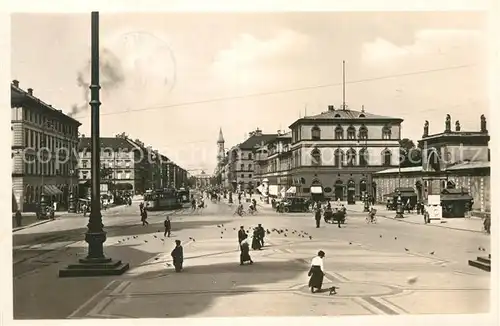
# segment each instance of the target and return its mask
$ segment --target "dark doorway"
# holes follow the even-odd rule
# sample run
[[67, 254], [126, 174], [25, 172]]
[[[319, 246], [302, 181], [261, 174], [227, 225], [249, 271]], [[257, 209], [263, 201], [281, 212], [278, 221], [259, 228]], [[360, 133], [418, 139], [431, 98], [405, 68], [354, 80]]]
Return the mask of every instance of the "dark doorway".
[[355, 204], [355, 184], [354, 180], [349, 180], [347, 186], [347, 204]]
[[343, 201], [344, 199], [344, 186], [342, 181], [341, 180], [337, 180], [334, 186], [335, 192], [335, 196], [334, 200], [338, 200]]
[[372, 186], [371, 184], [372, 189], [371, 198], [370, 196], [372, 204], [375, 204], [377, 196], [377, 186], [375, 182], [372, 182]]

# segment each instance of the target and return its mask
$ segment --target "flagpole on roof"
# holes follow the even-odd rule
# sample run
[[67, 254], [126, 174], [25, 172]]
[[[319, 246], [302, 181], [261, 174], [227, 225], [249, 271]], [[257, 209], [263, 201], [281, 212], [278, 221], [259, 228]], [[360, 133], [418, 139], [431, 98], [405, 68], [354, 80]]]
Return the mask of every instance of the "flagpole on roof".
[[343, 98], [342, 110], [344, 110], [346, 109], [345, 96], [345, 61], [343, 61], [342, 71], [343, 73], [343, 81], [342, 85], [343, 95], [342, 100]]

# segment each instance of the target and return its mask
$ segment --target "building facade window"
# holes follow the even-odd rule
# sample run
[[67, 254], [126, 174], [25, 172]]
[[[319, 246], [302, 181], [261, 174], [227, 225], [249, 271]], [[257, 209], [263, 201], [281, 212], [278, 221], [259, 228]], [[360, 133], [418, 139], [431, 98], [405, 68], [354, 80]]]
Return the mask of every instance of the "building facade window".
[[386, 148], [382, 153], [382, 160], [383, 166], [391, 166], [391, 159], [392, 155], [389, 149]]
[[316, 148], [311, 151], [311, 163], [313, 166], [317, 166], [321, 165], [321, 153], [319, 149]]
[[311, 128], [311, 139], [314, 140], [320, 140], [321, 138], [321, 132], [320, 128], [316, 125]]
[[390, 126], [387, 125], [383, 127], [382, 132], [382, 139], [387, 140], [387, 139], [391, 139], [391, 130]]
[[343, 129], [339, 124], [335, 129], [335, 139], [340, 140], [340, 139], [344, 139], [344, 133]]
[[344, 154], [342, 150], [340, 149], [336, 149], [334, 153], [334, 165], [338, 167], [339, 167], [343, 166], [344, 160]]
[[346, 165], [348, 166], [352, 166], [356, 165], [356, 151], [352, 148], [347, 151], [347, 158]]
[[347, 132], [347, 139], [351, 140], [356, 139], [356, 129], [352, 125], [348, 127]]
[[244, 164], [241, 164], [240, 167], [241, 171], [244, 171]]
[[359, 138], [364, 140], [368, 139], [368, 131], [366, 126], [364, 125], [362, 125], [359, 129]]
[[252, 153], [248, 153], [248, 159], [251, 160], [252, 160]]
[[368, 165], [368, 150], [365, 148], [364, 148], [359, 151], [359, 165], [364, 167]]

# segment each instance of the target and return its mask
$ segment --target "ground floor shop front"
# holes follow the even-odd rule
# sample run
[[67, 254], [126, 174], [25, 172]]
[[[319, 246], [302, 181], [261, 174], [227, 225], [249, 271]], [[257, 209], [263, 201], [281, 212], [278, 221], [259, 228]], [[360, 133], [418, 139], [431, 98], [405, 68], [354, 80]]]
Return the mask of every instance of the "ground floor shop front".
[[381, 172], [374, 174], [373, 179], [376, 186], [375, 198], [378, 203], [385, 203], [384, 195], [392, 193], [398, 188], [414, 188], [418, 201], [424, 201], [429, 194], [440, 194], [445, 189], [450, 188], [461, 189], [473, 198], [472, 206], [472, 210], [483, 212], [490, 212], [491, 205], [490, 196], [490, 171], [489, 167], [484, 167], [468, 168], [464, 165], [455, 167], [442, 172], [425, 172], [421, 169], [409, 168], [402, 168], [400, 172], [394, 171]]
[[[60, 176], [45, 176], [43, 182], [41, 177], [28, 176], [26, 177], [13, 177], [12, 180], [13, 209], [17, 208], [22, 212], [35, 212], [43, 194], [45, 197], [47, 203], [57, 203], [58, 209], [68, 209], [69, 196], [72, 188], [75, 195], [78, 190], [78, 181], [76, 177], [72, 180], [69, 178], [64, 178]], [[17, 207], [14, 207], [14, 201], [15, 203]]]

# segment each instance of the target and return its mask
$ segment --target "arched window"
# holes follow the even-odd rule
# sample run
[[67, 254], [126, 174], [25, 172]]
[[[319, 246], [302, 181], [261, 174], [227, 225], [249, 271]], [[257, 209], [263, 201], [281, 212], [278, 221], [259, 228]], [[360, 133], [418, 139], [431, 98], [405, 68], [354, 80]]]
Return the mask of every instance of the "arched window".
[[356, 139], [356, 131], [355, 127], [351, 125], [351, 126], [348, 127], [347, 132], [347, 139], [353, 140], [351, 139]]
[[339, 124], [335, 129], [335, 139], [342, 139], [344, 138], [344, 134], [343, 129]]
[[389, 149], [386, 148], [382, 153], [382, 165], [385, 166], [391, 166], [391, 157], [392, 155]]
[[311, 164], [315, 166], [321, 165], [321, 153], [319, 149], [316, 148], [311, 151]]
[[362, 114], [359, 114], [358, 118], [365, 118], [366, 117], [365, 114], [361, 113]]
[[383, 127], [382, 132], [382, 139], [391, 139], [391, 129], [389, 125], [387, 125]]
[[335, 163], [334, 161], [335, 166], [341, 167], [342, 165], [343, 167], [344, 159], [344, 154], [342, 150], [341, 149], [337, 149], [336, 151], [335, 149], [334, 155]]
[[320, 128], [316, 125], [312, 127], [311, 132], [311, 139], [314, 140], [320, 140], [321, 138], [321, 132]]
[[359, 165], [364, 167], [368, 165], [368, 150], [366, 148], [362, 148], [359, 152]]
[[347, 160], [346, 165], [348, 166], [352, 166], [356, 165], [356, 151], [352, 148], [347, 151]]
[[241, 164], [240, 166], [240, 170], [243, 171], [244, 171], [244, 164]]
[[362, 125], [359, 129], [359, 139], [367, 139], [368, 137], [368, 131], [366, 126], [364, 125]]
[[341, 115], [337, 113], [337, 114], [334, 115], [334, 118], [340, 118], [341, 116]]

